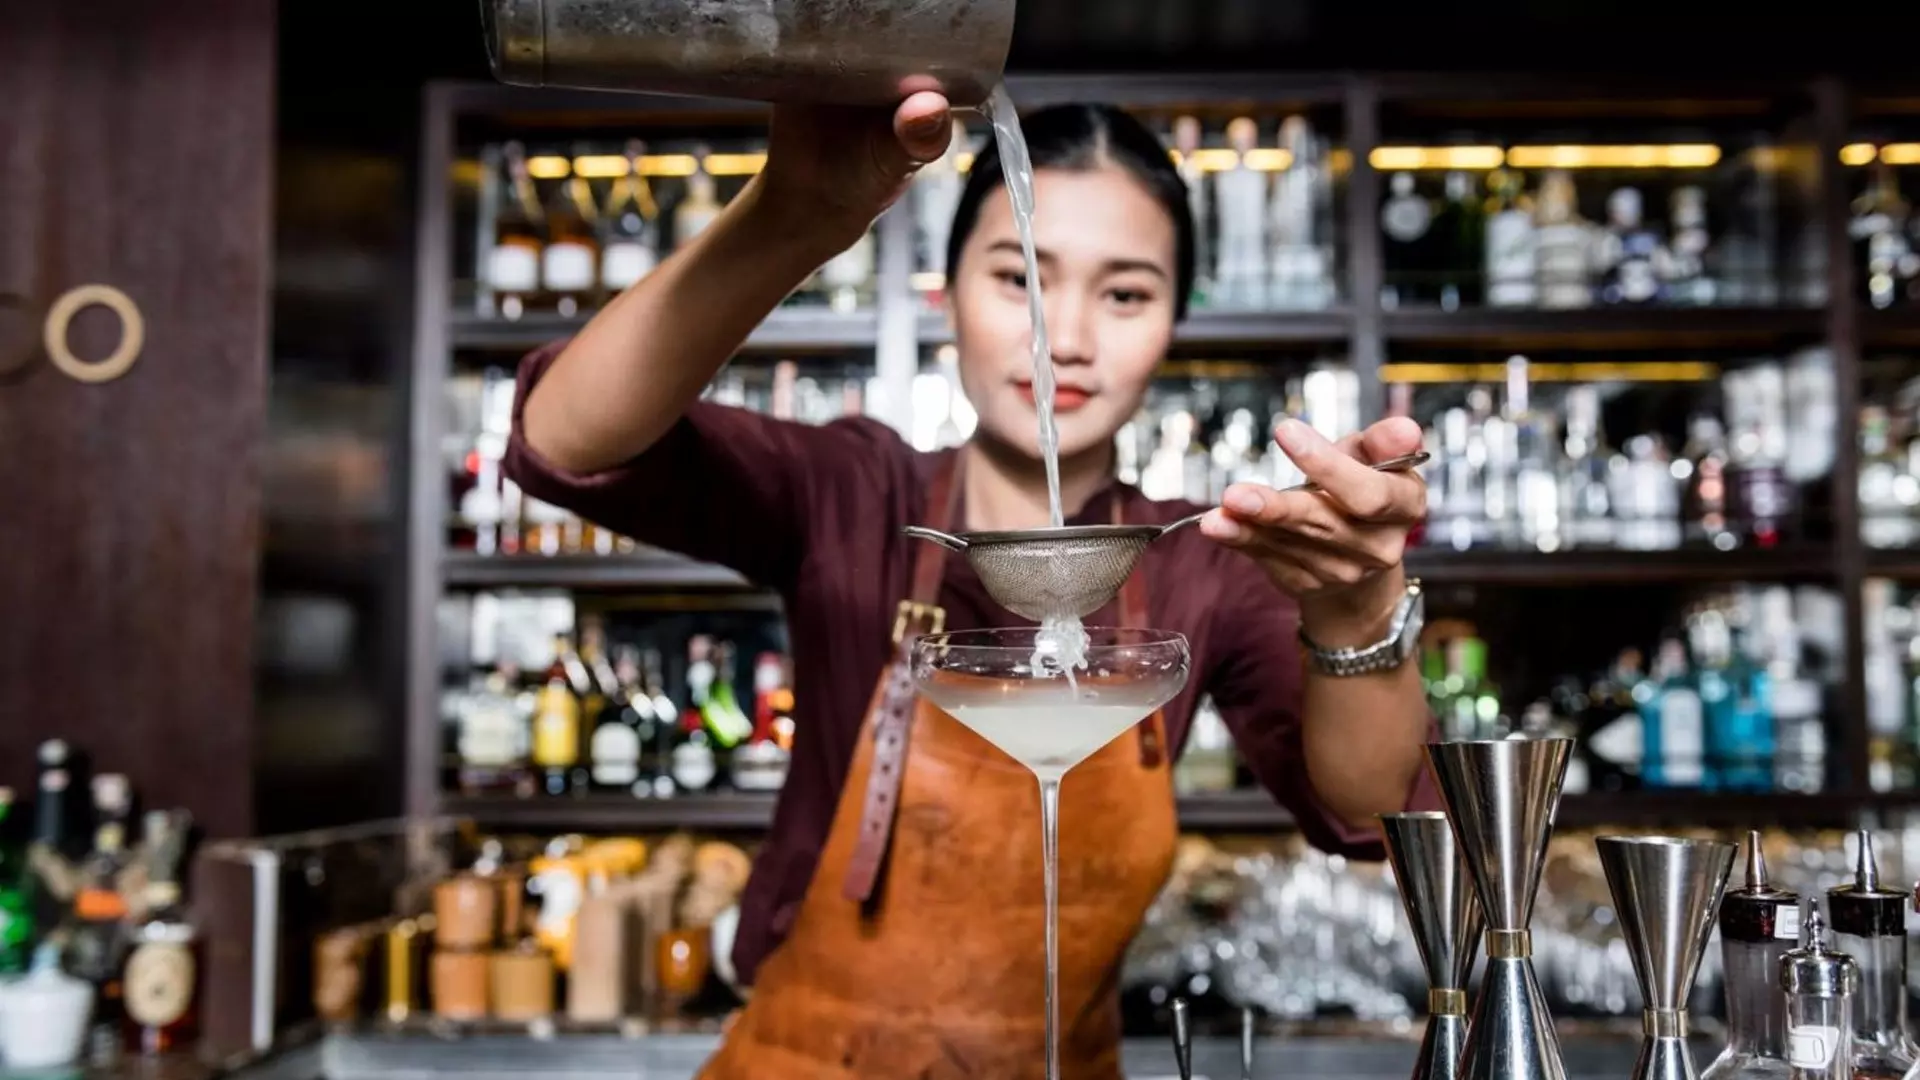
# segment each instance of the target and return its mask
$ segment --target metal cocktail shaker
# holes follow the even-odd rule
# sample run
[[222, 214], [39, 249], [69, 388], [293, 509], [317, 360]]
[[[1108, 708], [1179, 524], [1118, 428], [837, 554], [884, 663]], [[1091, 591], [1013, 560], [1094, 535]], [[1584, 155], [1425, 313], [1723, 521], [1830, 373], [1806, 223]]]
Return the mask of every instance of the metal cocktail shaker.
[[495, 77], [508, 84], [689, 95], [776, 102], [892, 106], [917, 90], [942, 90], [956, 106], [971, 107], [984, 102], [1004, 71], [1013, 33], [1015, 0], [480, 0], [487, 47]]

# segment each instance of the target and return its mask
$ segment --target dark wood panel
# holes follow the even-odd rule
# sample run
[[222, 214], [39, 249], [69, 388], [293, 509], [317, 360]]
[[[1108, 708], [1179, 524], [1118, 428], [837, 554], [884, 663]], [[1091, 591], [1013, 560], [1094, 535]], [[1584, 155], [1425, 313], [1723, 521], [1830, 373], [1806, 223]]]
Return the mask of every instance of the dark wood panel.
[[[251, 645], [265, 364], [275, 5], [254, 0], [199, 0], [191, 5], [102, 0], [79, 5], [0, 0], [0, 288], [34, 295], [36, 308], [70, 287], [99, 282], [123, 290], [145, 315], [146, 345], [138, 364], [119, 381], [88, 386], [62, 375], [37, 356], [0, 388], [0, 551], [0, 780], [25, 784], [35, 743], [57, 734], [90, 751], [100, 769], [127, 772], [147, 803], [185, 805], [216, 835], [251, 827]], [[83, 357], [102, 358], [117, 340], [111, 318], [92, 311], [76, 325], [73, 341]]]

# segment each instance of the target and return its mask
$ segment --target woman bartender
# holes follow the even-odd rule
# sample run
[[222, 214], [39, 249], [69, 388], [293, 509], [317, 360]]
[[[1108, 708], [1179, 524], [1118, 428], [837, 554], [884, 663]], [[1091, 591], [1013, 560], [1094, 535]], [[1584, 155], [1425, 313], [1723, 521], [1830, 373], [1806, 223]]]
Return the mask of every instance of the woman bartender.
[[[922, 91], [888, 115], [813, 108], [777, 108], [766, 167], [710, 227], [596, 316], [575, 338], [537, 351], [522, 364], [508, 472], [530, 494], [648, 543], [732, 567], [784, 595], [797, 674], [797, 732], [789, 778], [746, 892], [733, 960], [752, 997], [702, 1076], [710, 1079], [1039, 1077], [1044, 1057], [1042, 906], [1037, 796], [1030, 774], [915, 697], [898, 664], [902, 642], [923, 631], [1018, 624], [990, 600], [964, 561], [900, 534], [907, 523], [960, 531], [1046, 526], [1049, 496], [1037, 447], [1023, 264], [995, 153], [980, 156], [958, 205], [947, 260], [960, 374], [979, 424], [961, 449], [921, 454], [876, 421], [793, 424], [697, 400], [702, 390], [763, 318], [816, 267], [854, 242], [951, 138], [947, 101]], [[1067, 777], [1061, 816], [1062, 1063], [1074, 1080], [1118, 1078], [1117, 980], [1124, 950], [1169, 871], [1177, 833], [1169, 772], [1201, 693], [1212, 695], [1252, 770], [1321, 849], [1379, 858], [1376, 815], [1433, 802], [1422, 762], [1430, 721], [1415, 663], [1419, 596], [1400, 566], [1406, 534], [1425, 512], [1422, 481], [1365, 466], [1419, 449], [1418, 426], [1391, 418], [1335, 445], [1293, 419], [1277, 425], [1279, 444], [1325, 495], [1236, 484], [1202, 524], [1152, 547], [1122, 597], [1087, 623], [1176, 629], [1190, 639], [1193, 675], [1180, 698]], [[1183, 183], [1156, 137], [1121, 111], [1098, 105], [1040, 111], [1024, 122], [1035, 165], [1037, 241], [1054, 363], [1063, 503], [1071, 523], [1167, 523], [1198, 508], [1150, 500], [1113, 478], [1115, 433], [1136, 411], [1183, 315], [1194, 270], [1194, 228]]]

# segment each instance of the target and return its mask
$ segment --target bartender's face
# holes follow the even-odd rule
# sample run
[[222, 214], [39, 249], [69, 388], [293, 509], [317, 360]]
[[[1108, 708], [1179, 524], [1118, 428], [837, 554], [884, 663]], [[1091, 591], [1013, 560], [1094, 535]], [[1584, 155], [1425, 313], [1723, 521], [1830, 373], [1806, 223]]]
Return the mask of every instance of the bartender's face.
[[[1035, 177], [1035, 229], [1045, 316], [1056, 378], [1055, 413], [1063, 458], [1110, 446], [1118, 429], [1138, 411], [1153, 372], [1171, 342], [1175, 318], [1175, 229], [1171, 218], [1141, 185], [1121, 168], [1105, 167], [1084, 171], [1040, 170]], [[963, 388], [977, 413], [982, 435], [1039, 456], [1030, 353], [1031, 331], [1025, 266], [1005, 189], [989, 195], [963, 251], [951, 293]]]

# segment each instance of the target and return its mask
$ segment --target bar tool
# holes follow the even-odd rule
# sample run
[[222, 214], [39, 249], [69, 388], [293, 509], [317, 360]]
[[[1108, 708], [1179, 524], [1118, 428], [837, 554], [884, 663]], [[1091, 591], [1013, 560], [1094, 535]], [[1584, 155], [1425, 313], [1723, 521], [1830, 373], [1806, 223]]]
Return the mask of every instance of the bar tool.
[[1446, 816], [1433, 811], [1381, 815], [1387, 851], [1414, 941], [1429, 980], [1428, 1019], [1412, 1080], [1455, 1080], [1468, 1034], [1467, 989], [1478, 952], [1484, 921], [1467, 865]]
[[1722, 946], [1729, 1042], [1727, 1047], [1701, 1075], [1701, 1080], [1786, 1080], [1792, 1072], [1787, 1060], [1785, 999], [1780, 982], [1781, 964], [1787, 953], [1798, 945], [1801, 925], [1799, 896], [1771, 886], [1758, 831], [1749, 832], [1744, 886], [1728, 891], [1720, 907], [1719, 924]]
[[1804, 918], [1806, 944], [1788, 953], [1781, 965], [1780, 984], [1786, 996], [1788, 1059], [1793, 1080], [1853, 1080], [1850, 1047], [1852, 1039], [1852, 999], [1858, 989], [1859, 971], [1852, 958], [1825, 948], [1825, 922], [1815, 905]]
[[1250, 1008], [1243, 1008], [1241, 1014], [1241, 1080], [1252, 1080], [1252, 1068], [1254, 1051], [1255, 1025], [1254, 1011]]
[[1486, 966], [1458, 1074], [1467, 1080], [1567, 1080], [1560, 1047], [1533, 965], [1529, 924], [1573, 740], [1558, 738], [1429, 743], [1427, 751], [1455, 837], [1465, 856], [1487, 926], [1485, 936]]
[[1643, 1040], [1633, 1074], [1634, 1080], [1696, 1077], [1686, 1040], [1690, 1032], [1687, 1003], [1712, 930], [1715, 911], [1723, 895], [1736, 849], [1731, 843], [1671, 838], [1604, 836], [1595, 842], [1643, 998]]
[[1829, 890], [1826, 905], [1836, 950], [1852, 957], [1858, 969], [1858, 989], [1854, 997], [1851, 1046], [1853, 1075], [1860, 1080], [1903, 1080], [1920, 1056], [1908, 1029], [1906, 927], [1907, 893], [1881, 887], [1870, 832], [1861, 829], [1857, 834], [1856, 872], [1853, 883]]
[[508, 84], [705, 96], [759, 101], [891, 106], [916, 89], [941, 89], [959, 107], [979, 105], [1001, 79], [1014, 33], [1014, 0], [628, 0], [480, 0], [487, 52], [496, 78]]
[[1180, 1080], [1192, 1080], [1191, 1051], [1191, 1037], [1188, 1002], [1183, 998], [1176, 998], [1173, 1003], [1173, 1026], [1172, 1035], [1176, 1065]]
[[[1083, 618], [1101, 609], [1114, 598], [1151, 542], [1199, 522], [1209, 511], [1203, 511], [1164, 525], [1104, 525], [977, 532], [952, 534], [921, 526], [904, 526], [905, 535], [933, 542], [964, 555], [994, 601], [1014, 613], [1036, 621], [1068, 615]], [[1374, 464], [1379, 472], [1405, 472], [1424, 464], [1431, 456], [1424, 451]], [[1319, 490], [1318, 485], [1310, 483], [1286, 489], [1284, 493]]]

